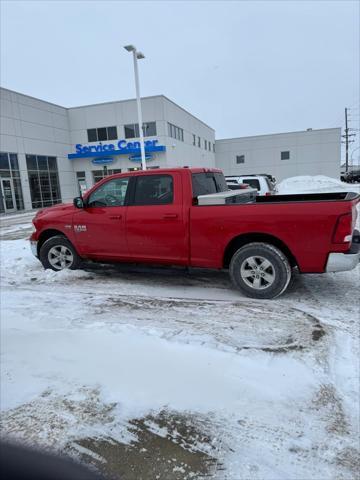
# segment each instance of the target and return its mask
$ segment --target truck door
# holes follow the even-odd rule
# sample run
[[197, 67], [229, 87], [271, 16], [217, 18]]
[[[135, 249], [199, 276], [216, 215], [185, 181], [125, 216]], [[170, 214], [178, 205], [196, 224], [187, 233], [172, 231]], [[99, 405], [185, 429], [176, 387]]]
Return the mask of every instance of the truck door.
[[76, 244], [80, 254], [87, 255], [92, 257], [121, 259], [128, 257], [125, 228], [126, 209], [127, 209], [125, 201], [128, 189], [129, 177], [119, 177], [102, 184], [95, 190], [90, 195], [87, 199], [85, 207], [75, 212], [73, 218], [73, 227], [76, 240]]
[[182, 179], [180, 173], [160, 174], [153, 172], [147, 172], [136, 176], [127, 210], [126, 223], [128, 248], [131, 259], [137, 261], [149, 261], [170, 264], [186, 264], [188, 252], [182, 201]]

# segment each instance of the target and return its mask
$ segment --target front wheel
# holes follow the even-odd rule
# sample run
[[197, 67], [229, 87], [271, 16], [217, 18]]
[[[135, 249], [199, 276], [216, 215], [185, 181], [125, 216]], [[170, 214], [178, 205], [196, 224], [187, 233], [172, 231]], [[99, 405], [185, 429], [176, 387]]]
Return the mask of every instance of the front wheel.
[[272, 299], [282, 294], [288, 286], [291, 278], [291, 268], [288, 260], [282, 251], [270, 244], [253, 242], [238, 249], [233, 256], [230, 263], [229, 271], [232, 282], [243, 293], [249, 297], [260, 299]]
[[42, 264], [45, 269], [51, 269], [55, 271], [58, 271], [66, 269], [70, 269], [74, 270], [78, 268], [81, 261], [79, 256], [70, 241], [66, 237], [58, 235], [50, 238], [44, 242], [40, 249], [39, 257]]

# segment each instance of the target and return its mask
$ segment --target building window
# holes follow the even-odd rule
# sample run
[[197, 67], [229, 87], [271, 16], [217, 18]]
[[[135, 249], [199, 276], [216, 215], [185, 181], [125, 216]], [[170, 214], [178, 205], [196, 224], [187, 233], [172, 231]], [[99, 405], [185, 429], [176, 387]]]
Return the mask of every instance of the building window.
[[98, 140], [97, 133], [97, 129], [89, 129], [87, 130], [88, 138], [88, 142], [96, 142]]
[[[129, 124], [124, 126], [125, 133], [125, 137], [126, 139], [135, 138], [139, 138], [140, 136], [139, 129], [139, 125], [137, 124]], [[156, 126], [156, 122], [146, 122], [148, 123], [143, 123], [143, 133], [144, 137], [152, 136], [156, 136], [157, 134]]]
[[85, 171], [78, 171], [80, 172], [76, 172], [76, 175], [79, 193], [81, 196], [87, 189], [86, 180], [86, 176]]
[[156, 122], [146, 122], [148, 123], [143, 123], [143, 135], [146, 137], [152, 136], [156, 136], [157, 134], [156, 126]]
[[201, 148], [201, 139], [198, 135], [198, 147]]
[[120, 169], [107, 169], [106, 165], [105, 167], [101, 170], [94, 170], [92, 171], [94, 184], [95, 183], [96, 183], [103, 179], [104, 178], [110, 175], [121, 173], [123, 171]]
[[97, 131], [98, 140], [101, 141], [105, 141], [109, 138], [107, 136], [107, 132], [106, 128], [98, 128]]
[[94, 184], [98, 182], [103, 179], [106, 175], [107, 174], [103, 171], [105, 170], [93, 170], [92, 172]]
[[245, 155], [239, 155], [237, 156], [236, 157], [236, 162], [237, 164], [241, 164], [245, 163]]
[[290, 151], [282, 151], [281, 154], [281, 160], [289, 160], [290, 158]]
[[112, 126], [110, 127], [105, 127], [89, 129], [87, 131], [88, 137], [88, 141], [91, 142], [113, 140], [117, 139], [117, 128], [116, 126]]
[[138, 124], [130, 124], [124, 126], [125, 133], [125, 137], [126, 139], [131, 138], [138, 138], [139, 136], [139, 129]]
[[86, 177], [85, 171], [79, 171], [81, 172], [76, 172], [76, 176], [78, 180], [84, 180]]
[[193, 134], [193, 146], [196, 146], [196, 136], [197, 135]]
[[117, 127], [115, 126], [111, 126], [113, 127], [107, 127], [108, 139], [109, 140], [116, 140], [118, 138], [117, 133]]
[[27, 153], [26, 158], [30, 190], [32, 204], [32, 208], [40, 208], [50, 206], [62, 202], [58, 174], [57, 162], [56, 157], [43, 156], [39, 155], [28, 155]]
[[204, 140], [204, 147], [206, 151], [207, 149], [207, 140]]
[[[6, 192], [0, 190], [0, 212], [3, 212], [7, 209], [14, 209], [16, 204], [16, 209], [20, 210], [24, 209], [23, 197], [21, 184], [20, 173], [17, 154], [14, 153], [0, 152], [0, 179], [4, 178], [9, 181], [4, 185], [2, 190], [6, 190]], [[15, 206], [13, 200], [13, 199], [15, 199]]]
[[213, 143], [213, 151], [215, 154], [215, 143]]
[[184, 133], [183, 129], [174, 125], [170, 123], [168, 123], [168, 132], [169, 136], [178, 140], [183, 141], [184, 141]]

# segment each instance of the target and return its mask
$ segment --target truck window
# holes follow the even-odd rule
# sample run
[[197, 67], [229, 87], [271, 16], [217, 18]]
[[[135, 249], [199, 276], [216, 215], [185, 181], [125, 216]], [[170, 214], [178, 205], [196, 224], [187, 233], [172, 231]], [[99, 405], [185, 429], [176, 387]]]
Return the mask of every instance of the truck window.
[[205, 195], [229, 190], [228, 189], [225, 178], [222, 173], [210, 172], [205, 172], [203, 173], [196, 173], [192, 175], [192, 181], [193, 197], [196, 197], [200, 195]]
[[222, 173], [214, 173], [214, 175], [217, 187], [217, 192], [221, 192], [229, 190], [228, 189], [228, 188], [225, 177], [224, 176]]
[[260, 183], [258, 179], [243, 179], [242, 182], [249, 185], [249, 186], [258, 190], [260, 190]]
[[93, 192], [91, 194], [87, 202], [87, 207], [103, 207], [122, 206], [124, 205], [129, 179], [128, 177], [124, 178], [119, 178], [111, 180], [103, 184]]
[[136, 182], [133, 205], [160, 205], [173, 203], [173, 177], [170, 175], [144, 175], [136, 177]]

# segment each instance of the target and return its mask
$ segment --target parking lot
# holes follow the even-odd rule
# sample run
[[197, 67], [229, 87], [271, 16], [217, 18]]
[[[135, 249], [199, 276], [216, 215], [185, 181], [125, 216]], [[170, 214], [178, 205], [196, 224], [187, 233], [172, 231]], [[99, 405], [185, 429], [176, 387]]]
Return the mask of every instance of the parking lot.
[[87, 264], [79, 271], [46, 272], [31, 254], [26, 238], [31, 230], [31, 213], [1, 219], [1, 253], [2, 433], [23, 442], [67, 453], [121, 479], [160, 478], [168, 480], [198, 478], [234, 479], [355, 479], [358, 473], [359, 431], [359, 339], [359, 307], [358, 294], [360, 270], [336, 274], [295, 276], [292, 285], [283, 297], [270, 301], [256, 301], [241, 296], [231, 285], [226, 272], [217, 272]]

